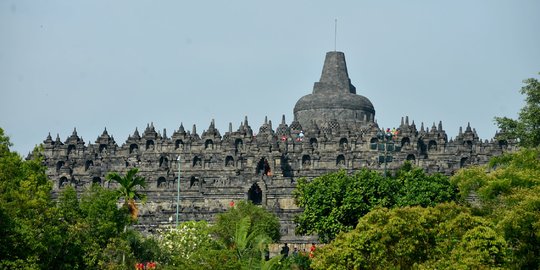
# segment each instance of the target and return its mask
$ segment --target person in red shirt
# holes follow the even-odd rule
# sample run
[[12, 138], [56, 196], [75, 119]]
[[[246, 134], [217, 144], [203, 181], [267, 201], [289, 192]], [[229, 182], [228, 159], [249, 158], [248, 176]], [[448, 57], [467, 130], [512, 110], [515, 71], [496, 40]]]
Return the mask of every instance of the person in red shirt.
[[312, 258], [314, 257], [314, 252], [316, 249], [315, 243], [312, 243], [311, 248], [310, 246], [310, 250], [309, 257]]

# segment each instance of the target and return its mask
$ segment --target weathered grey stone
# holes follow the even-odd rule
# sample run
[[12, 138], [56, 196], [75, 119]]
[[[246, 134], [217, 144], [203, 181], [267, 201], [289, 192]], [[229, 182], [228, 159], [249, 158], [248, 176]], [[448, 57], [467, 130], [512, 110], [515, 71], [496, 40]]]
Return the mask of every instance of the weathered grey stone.
[[327, 124], [328, 120], [339, 119], [340, 122], [348, 124], [362, 124], [366, 125], [374, 121], [375, 110], [371, 102], [366, 97], [356, 94], [356, 89], [351, 83], [348, 74], [344, 54], [341, 52], [327, 52], [325, 61], [320, 81], [315, 83], [313, 89], [313, 93], [302, 97], [296, 104], [294, 110], [295, 119], [299, 121], [302, 127], [306, 128], [311, 125], [313, 120], [317, 125], [322, 126]]
[[399, 151], [391, 151], [392, 162], [380, 163], [379, 126], [374, 121], [375, 110], [368, 99], [358, 95], [348, 76], [344, 56], [342, 52], [329, 52], [326, 58], [320, 81], [315, 84], [313, 93], [301, 98], [295, 106], [295, 118], [288, 126], [284, 116], [274, 132], [271, 121], [265, 121], [255, 136], [246, 117], [235, 132], [230, 124], [229, 129], [222, 137], [212, 120], [207, 130], [199, 135], [194, 125], [191, 132], [185, 130], [182, 124], [168, 138], [164, 130], [163, 136], [156, 132], [153, 123], [148, 125], [141, 135], [137, 129], [119, 146], [106, 129], [94, 142], [86, 144], [75, 132], [63, 143], [58, 136], [54, 142], [49, 134], [44, 142], [44, 163], [48, 167], [47, 174], [53, 181], [55, 194], [67, 185], [74, 185], [80, 192], [93, 183], [114, 187], [104, 181], [107, 173], [112, 172], [126, 173], [130, 168], [139, 167], [141, 176], [148, 180], [147, 196], [149, 202], [141, 208], [140, 229], [151, 231], [157, 227], [169, 224], [169, 218], [176, 214], [177, 183], [180, 168], [180, 220], [213, 220], [216, 214], [225, 211], [231, 201], [248, 199], [276, 213], [281, 220], [283, 240], [289, 242], [312, 242], [309, 237], [295, 236], [293, 218], [301, 211], [294, 203], [292, 193], [299, 177], [312, 178], [328, 172], [344, 169], [350, 172], [364, 168], [379, 170], [395, 170], [408, 160], [430, 172], [439, 172], [449, 175], [462, 167], [475, 164], [485, 164], [491, 157], [516, 148], [515, 142], [494, 140], [482, 142], [470, 125], [450, 142], [441, 122], [427, 130], [422, 125], [419, 131], [413, 121], [410, 125], [408, 117], [402, 118], [397, 133], [392, 138]]

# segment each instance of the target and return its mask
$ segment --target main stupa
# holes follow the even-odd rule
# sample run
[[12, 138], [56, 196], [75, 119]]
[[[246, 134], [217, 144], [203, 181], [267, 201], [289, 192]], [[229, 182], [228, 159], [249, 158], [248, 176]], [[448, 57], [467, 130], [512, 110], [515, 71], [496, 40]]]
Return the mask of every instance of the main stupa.
[[327, 53], [322, 72], [319, 82], [315, 82], [312, 93], [304, 96], [298, 100], [294, 108], [294, 118], [305, 128], [311, 126], [314, 122], [320, 127], [327, 127], [330, 121], [337, 121], [341, 124], [351, 125], [349, 124], [368, 124], [374, 122], [375, 112], [374, 106], [369, 99], [361, 95], [356, 94], [356, 88], [352, 85], [348, 75], [344, 52], [331, 51]]

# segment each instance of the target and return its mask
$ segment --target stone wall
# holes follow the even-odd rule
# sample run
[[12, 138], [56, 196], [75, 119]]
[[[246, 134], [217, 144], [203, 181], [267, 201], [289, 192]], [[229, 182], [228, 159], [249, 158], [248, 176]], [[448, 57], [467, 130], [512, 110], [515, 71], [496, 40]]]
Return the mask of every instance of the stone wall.
[[[139, 174], [147, 179], [149, 185], [147, 189], [148, 201], [141, 209], [140, 229], [151, 231], [156, 227], [170, 224], [170, 217], [175, 222], [177, 187], [177, 180], [180, 172], [180, 220], [207, 220], [211, 222], [216, 214], [227, 210], [231, 201], [250, 200], [277, 214], [281, 221], [283, 240], [290, 243], [310, 242], [311, 238], [294, 236], [294, 216], [300, 212], [291, 195], [299, 178], [304, 177], [311, 178], [341, 169], [351, 172], [364, 168], [394, 171], [407, 160], [431, 173], [438, 172], [449, 175], [464, 166], [475, 164], [485, 164], [492, 156], [513, 150], [516, 146], [505, 141], [481, 141], [469, 126], [449, 142], [441, 123], [426, 130], [423, 126], [419, 130], [405, 118], [389, 142], [383, 144], [378, 136], [381, 129], [376, 124], [341, 127], [338, 123], [329, 123], [324, 129], [314, 125], [304, 131], [299, 123], [294, 121], [288, 126], [282, 118], [282, 123], [274, 130], [270, 121], [266, 121], [255, 135], [246, 118], [236, 132], [231, 128], [222, 137], [212, 122], [206, 131], [199, 135], [195, 126], [190, 133], [181, 126], [168, 138], [165, 130], [161, 133], [156, 131], [152, 123], [140, 135], [137, 129], [121, 146], [105, 131], [92, 143], [86, 144], [75, 132], [63, 142], [58, 137], [53, 141], [50, 134], [44, 142], [44, 152], [48, 175], [54, 182], [54, 192], [58, 192], [66, 185], [73, 185], [81, 192], [94, 182], [114, 188], [104, 180], [107, 173], [115, 171], [123, 174], [133, 167], [140, 168]], [[386, 150], [388, 156], [392, 156], [392, 160], [380, 160], [388, 143], [395, 146], [393, 151]]]
[[148, 203], [141, 207], [140, 230], [153, 231], [156, 227], [169, 225], [175, 220], [178, 179], [180, 184], [180, 220], [213, 220], [216, 214], [225, 211], [232, 201], [249, 200], [275, 213], [280, 218], [282, 241], [297, 244], [313, 242], [313, 237], [301, 237], [294, 234], [294, 216], [303, 211], [295, 205], [292, 194], [298, 179], [304, 177], [311, 179], [325, 173], [341, 170], [352, 172], [365, 168], [382, 171], [394, 171], [408, 161], [430, 173], [441, 173], [450, 175], [464, 166], [487, 163], [492, 156], [515, 150], [515, 143], [496, 139], [481, 141], [469, 125], [450, 141], [440, 122], [430, 128], [417, 128], [414, 122], [410, 123], [408, 117], [402, 118], [399, 126], [394, 130], [380, 128], [374, 120], [375, 110], [370, 100], [363, 96], [358, 95], [348, 76], [344, 53], [340, 52], [328, 52], [326, 57], [320, 81], [314, 84], [313, 93], [300, 98], [294, 108], [295, 120], [287, 124], [284, 116], [275, 130], [268, 120], [254, 133], [246, 118], [235, 132], [230, 124], [223, 137], [212, 121], [207, 129], [199, 135], [195, 126], [187, 132], [182, 125], [169, 137], [164, 129], [162, 133], [156, 131], [153, 124], [149, 124], [141, 135], [137, 129], [120, 146], [106, 130], [92, 143], [86, 144], [77, 134], [76, 129], [64, 142], [57, 136], [55, 141], [49, 134], [43, 144], [48, 177], [53, 180], [55, 195], [66, 185], [75, 186], [79, 192], [94, 183], [110, 186], [104, 180], [109, 171], [124, 174], [130, 169], [136, 167], [149, 184], [147, 189]]

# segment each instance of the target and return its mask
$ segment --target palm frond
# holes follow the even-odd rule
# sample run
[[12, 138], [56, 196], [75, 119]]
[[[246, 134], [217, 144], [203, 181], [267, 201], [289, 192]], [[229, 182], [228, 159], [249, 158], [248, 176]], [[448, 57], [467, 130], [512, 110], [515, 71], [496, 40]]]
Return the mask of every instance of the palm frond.
[[136, 176], [137, 171], [138, 173], [138, 168], [133, 168], [128, 171], [124, 177], [115, 172], [112, 172], [107, 175], [106, 178], [108, 182], [113, 181], [119, 184], [116, 190], [117, 196], [119, 198], [124, 198], [124, 205], [128, 208], [132, 218], [134, 220], [136, 219], [138, 212], [138, 208], [136, 205], [135, 200], [141, 200], [144, 204], [146, 201], [146, 195], [137, 191], [138, 187], [145, 188], [146, 186], [146, 181], [144, 177]]
[[266, 261], [263, 260], [261, 263], [261, 270], [266, 270], [279, 269], [279, 263], [282, 258], [282, 255], [278, 255], [271, 258], [270, 260]]
[[127, 172], [127, 173], [125, 178], [129, 179], [133, 179], [135, 175], [139, 170], [138, 168], [133, 168], [131, 169]]
[[251, 225], [251, 220], [249, 216], [247, 216], [243, 218], [236, 224], [235, 236], [236, 244], [238, 252], [241, 253], [245, 250], [248, 245], [248, 232]]
[[112, 172], [106, 175], [106, 181], [111, 182], [109, 181], [114, 181], [118, 182], [121, 181], [121, 177], [122, 178], [119, 174], [115, 172]]

